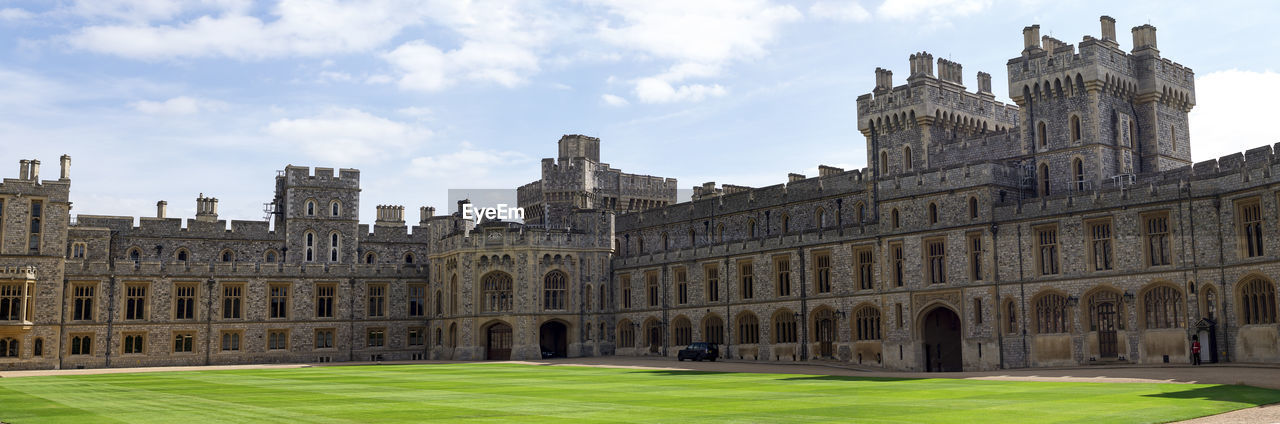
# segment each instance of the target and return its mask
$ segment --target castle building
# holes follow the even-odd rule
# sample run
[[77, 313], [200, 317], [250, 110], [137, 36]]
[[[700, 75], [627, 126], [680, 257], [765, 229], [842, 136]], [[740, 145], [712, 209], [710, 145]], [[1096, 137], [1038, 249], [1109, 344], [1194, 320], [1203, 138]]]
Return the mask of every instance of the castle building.
[[720, 343], [725, 358], [780, 361], [829, 360], [894, 370], [949, 371], [1112, 363], [1188, 363], [1192, 338], [1201, 341], [1204, 361], [1280, 362], [1276, 280], [1280, 274], [1280, 144], [1192, 164], [1187, 115], [1195, 103], [1194, 73], [1158, 54], [1154, 26], [1133, 27], [1133, 49], [1120, 49], [1112, 18], [1103, 16], [1100, 39], [1087, 36], [1074, 47], [1025, 27], [1023, 50], [1007, 63], [1012, 105], [995, 101], [989, 74], [978, 72], [975, 92], [964, 87], [961, 64], [922, 53], [910, 55], [907, 83], [895, 87], [891, 71], [877, 68], [873, 91], [857, 98], [859, 128], [866, 142], [868, 168], [852, 170], [821, 166], [817, 177], [790, 174], [785, 184], [757, 188], [709, 183], [694, 188], [692, 201], [677, 204], [674, 179], [624, 173], [600, 162], [600, 139], [577, 135], [561, 137], [557, 159], [543, 159], [540, 180], [518, 188], [527, 223], [474, 222], [422, 206], [418, 224], [407, 227], [403, 206], [380, 205], [372, 227], [359, 221], [359, 170], [288, 166], [277, 175], [268, 221], [219, 221], [218, 199], [199, 195], [194, 219], [169, 218], [162, 200], [154, 217], [71, 216], [70, 157], [62, 156], [58, 180], [40, 180], [40, 161], [20, 160], [19, 176], [0, 182], [0, 369], [442, 359], [531, 359], [550, 356], [671, 355], [694, 340]]

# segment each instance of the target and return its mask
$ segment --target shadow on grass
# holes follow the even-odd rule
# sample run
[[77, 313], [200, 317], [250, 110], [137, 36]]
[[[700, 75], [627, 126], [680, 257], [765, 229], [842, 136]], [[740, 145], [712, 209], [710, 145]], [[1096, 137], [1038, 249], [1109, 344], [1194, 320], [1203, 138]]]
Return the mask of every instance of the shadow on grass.
[[1236, 402], [1249, 404], [1253, 406], [1260, 406], [1280, 402], [1280, 390], [1269, 389], [1242, 385], [1217, 385], [1206, 387], [1200, 387], [1192, 389], [1161, 393], [1142, 395], [1148, 397], [1159, 397], [1181, 399], [1195, 399], [1228, 402]]
[[785, 381], [790, 380], [834, 381], [865, 382], [889, 382], [908, 381], [925, 380], [922, 378], [888, 377], [860, 377], [840, 376], [818, 375], [805, 375], [781, 379]]
[[[818, 375], [798, 375], [790, 377], [777, 379], [783, 381], [837, 381], [860, 382], [887, 382], [924, 380], [920, 378], [872, 377], [861, 377]], [[631, 373], [635, 373], [659, 376], [669, 376], [688, 377], [718, 375], [759, 375], [759, 373], [725, 372], [717, 371], [657, 370], [632, 370]]]

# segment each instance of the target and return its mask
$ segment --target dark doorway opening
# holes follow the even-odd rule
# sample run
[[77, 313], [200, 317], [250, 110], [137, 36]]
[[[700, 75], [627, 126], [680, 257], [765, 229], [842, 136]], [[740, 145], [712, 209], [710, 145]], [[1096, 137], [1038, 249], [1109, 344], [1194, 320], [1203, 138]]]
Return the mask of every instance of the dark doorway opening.
[[504, 323], [498, 323], [489, 327], [487, 331], [487, 341], [486, 358], [489, 360], [510, 360], [512, 342], [512, 330], [510, 326]]
[[1117, 336], [1117, 321], [1116, 302], [1112, 301], [1103, 301], [1096, 304], [1096, 315], [1095, 320], [1097, 326], [1099, 349], [1099, 356], [1102, 358], [1114, 358], [1118, 357]]
[[955, 372], [962, 371], [963, 365], [962, 358], [960, 320], [957, 314], [949, 308], [943, 307], [937, 307], [928, 313], [925, 317], [922, 330], [923, 335], [925, 358], [925, 369], [929, 372]]
[[560, 358], [568, 356], [567, 326], [561, 322], [555, 321], [549, 321], [540, 326], [540, 346], [542, 358]]
[[826, 358], [833, 358], [835, 354], [834, 349], [834, 345], [836, 334], [836, 327], [834, 318], [829, 310], [824, 310], [820, 312], [815, 324], [816, 334], [819, 343], [818, 350], [819, 357]]

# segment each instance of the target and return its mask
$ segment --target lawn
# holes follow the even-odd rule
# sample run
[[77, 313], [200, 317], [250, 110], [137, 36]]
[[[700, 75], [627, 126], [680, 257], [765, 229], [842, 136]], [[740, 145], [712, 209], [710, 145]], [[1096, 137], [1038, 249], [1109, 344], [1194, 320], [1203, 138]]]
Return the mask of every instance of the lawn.
[[341, 366], [294, 369], [234, 370], [35, 377], [0, 379], [0, 421], [17, 424], [30, 422], [157, 423], [225, 422], [592, 422], [957, 422], [1161, 422], [1185, 419], [1280, 401], [1280, 391], [1231, 385], [1058, 383], [930, 379], [891, 379], [769, 374], [690, 372], [524, 365], [486, 364]]

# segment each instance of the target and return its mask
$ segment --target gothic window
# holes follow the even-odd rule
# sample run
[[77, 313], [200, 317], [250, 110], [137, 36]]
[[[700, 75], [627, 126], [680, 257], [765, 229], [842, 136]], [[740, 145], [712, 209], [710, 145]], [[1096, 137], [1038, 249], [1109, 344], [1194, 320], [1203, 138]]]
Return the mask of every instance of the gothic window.
[[268, 318], [288, 318], [289, 290], [289, 286], [282, 284], [271, 284], [268, 291], [269, 311]]
[[854, 207], [854, 222], [861, 224], [865, 219], [865, 205], [861, 202], [857, 202]]
[[668, 234], [664, 232], [661, 236], [662, 246], [663, 251], [666, 251], [670, 249]]
[[655, 272], [650, 272], [645, 275], [646, 279], [646, 298], [649, 307], [658, 307], [660, 303], [660, 295], [658, 278], [658, 274]]
[[774, 324], [774, 344], [792, 343], [796, 343], [798, 339], [797, 334], [797, 323], [794, 313], [786, 309], [782, 309], [775, 313], [773, 318]]
[[174, 284], [174, 320], [191, 320], [195, 318], [196, 300], [196, 291], [197, 289], [195, 284]]
[[749, 219], [747, 223], [747, 237], [751, 238], [755, 238], [757, 236], [756, 231], [756, 223], [754, 219]]
[[789, 219], [790, 221], [789, 214], [783, 213], [780, 220], [780, 228], [782, 234], [786, 234], [790, 232]]
[[364, 263], [367, 264], [374, 264], [376, 261], [376, 256], [374, 252], [369, 252], [365, 254], [364, 259]]
[[688, 289], [687, 272], [682, 268], [674, 271], [676, 291], [676, 304], [687, 304], [689, 300], [688, 293]]
[[1205, 317], [1211, 320], [1217, 320], [1216, 314], [1218, 302], [1216, 291], [1213, 287], [1206, 287], [1204, 290], [1204, 300], [1205, 304], [1203, 308]]
[[484, 312], [506, 312], [512, 310], [512, 278], [508, 273], [498, 271], [487, 274], [482, 278], [483, 294], [483, 299], [482, 303]]
[[788, 258], [783, 257], [774, 259], [774, 267], [776, 275], [777, 295], [781, 297], [791, 296], [791, 292], [790, 263]]
[[72, 243], [70, 255], [68, 256], [72, 259], [84, 259], [86, 256], [87, 244], [82, 242]]
[[314, 216], [316, 212], [316, 204], [314, 200], [306, 200], [306, 216]]
[[1084, 191], [1086, 187], [1083, 164], [1082, 159], [1076, 158], [1072, 160], [1073, 186], [1076, 191]]
[[332, 329], [317, 329], [315, 332], [315, 349], [327, 349], [334, 348], [336, 330]]
[[1271, 282], [1259, 277], [1253, 277], [1241, 284], [1239, 306], [1241, 317], [1241, 323], [1245, 325], [1260, 324], [1275, 324], [1277, 320], [1277, 309], [1276, 288]]
[[1036, 262], [1040, 275], [1055, 275], [1059, 273], [1058, 239], [1056, 226], [1039, 227], [1035, 231], [1037, 243], [1037, 253]]
[[672, 338], [674, 346], [686, 346], [692, 343], [692, 327], [690, 321], [685, 317], [681, 316], [676, 318], [672, 326]]
[[368, 307], [366, 311], [368, 317], [382, 317], [386, 316], [387, 288], [387, 284], [369, 284], [367, 294]]
[[369, 347], [384, 347], [386, 343], [386, 330], [383, 328], [372, 328], [367, 331], [366, 346]]
[[1146, 292], [1143, 297], [1146, 329], [1183, 328], [1182, 294], [1178, 289], [1167, 285], [1158, 285]]
[[1070, 121], [1071, 141], [1079, 141], [1081, 138], [1081, 126], [1080, 117], [1074, 115], [1070, 117]]
[[1037, 142], [1039, 146], [1043, 148], [1047, 146], [1047, 130], [1045, 122], [1039, 122], [1037, 126], [1036, 137]]
[[1115, 323], [1115, 329], [1123, 330], [1126, 321], [1124, 318], [1124, 308], [1121, 303], [1121, 296], [1118, 292], [1109, 290], [1103, 290], [1090, 295], [1087, 301], [1088, 307], [1088, 311], [1089, 331], [1099, 331], [1100, 325], [1105, 325], [1105, 321], [1109, 320]]
[[968, 209], [969, 217], [971, 220], [979, 218], [978, 203], [976, 197], [969, 197], [968, 202]]
[[1005, 333], [1012, 334], [1017, 331], [1017, 321], [1016, 306], [1013, 301], [1007, 301], [1005, 305], [1005, 314], [1004, 319]]
[[221, 351], [241, 351], [241, 342], [242, 332], [238, 331], [223, 331], [221, 334]]
[[1242, 245], [1240, 251], [1242, 257], [1255, 257], [1262, 256], [1264, 251], [1261, 207], [1257, 197], [1239, 202], [1237, 206], [1237, 222], [1240, 242]]
[[315, 233], [309, 231], [304, 234], [305, 258], [305, 262], [314, 262]]
[[853, 258], [855, 262], [857, 283], [857, 290], [869, 290], [874, 288], [874, 261], [873, 250], [870, 246], [869, 247], [856, 248], [853, 253]]
[[403, 259], [405, 264], [413, 264], [415, 260], [414, 254], [411, 252], [409, 252], [405, 254]]
[[339, 262], [340, 240], [340, 235], [335, 232], [331, 233], [330, 240], [330, 262]]
[[268, 339], [267, 350], [288, 350], [288, 330], [270, 330], [267, 333]]
[[939, 219], [938, 212], [938, 206], [934, 203], [930, 203], [928, 207], [929, 219], [930, 224], [937, 224]]
[[1112, 232], [1111, 221], [1108, 219], [1088, 223], [1090, 238], [1090, 244], [1091, 262], [1095, 271], [1110, 270], [1113, 266]]
[[759, 320], [752, 312], [745, 312], [738, 317], [738, 344], [755, 344], [759, 342]]
[[617, 333], [618, 335], [618, 347], [634, 347], [635, 341], [634, 327], [630, 321], [624, 319], [618, 323]]
[[621, 293], [622, 305], [622, 309], [630, 309], [632, 306], [632, 294], [631, 279], [629, 274], [624, 274], [619, 277]]
[[241, 284], [228, 285], [223, 285], [223, 298], [222, 313], [224, 319], [238, 319], [242, 317], [242, 307], [244, 286]]
[[544, 286], [543, 301], [545, 310], [565, 310], [567, 279], [564, 273], [559, 271], [550, 271], [544, 278]]
[[856, 341], [866, 341], [881, 340], [881, 314], [878, 308], [868, 305], [864, 305], [856, 310], [854, 314], [854, 336]]
[[135, 263], [140, 262], [141, 256], [141, 250], [135, 247], [130, 249], [128, 253], [129, 260]]
[[900, 218], [898, 210], [895, 208], [891, 210], [891, 225], [894, 230], [900, 228]]
[[814, 224], [816, 228], [821, 229], [826, 226], [825, 219], [825, 210], [820, 207], [815, 210], [814, 219]]
[[882, 151], [880, 154], [880, 170], [882, 175], [889, 173], [888, 152]]
[[72, 320], [79, 321], [90, 321], [94, 320], [95, 314], [94, 303], [95, 299], [96, 285], [91, 285], [81, 284], [73, 286], [73, 309]]
[[983, 259], [982, 255], [983, 251], [983, 242], [981, 233], [969, 234], [967, 240], [969, 255], [970, 277], [972, 281], [982, 281], [984, 276], [983, 267]]
[[716, 242], [719, 243], [724, 241], [724, 223], [723, 225], [722, 223], [717, 225], [716, 230]]
[[330, 217], [340, 217], [340, 208], [341, 210], [340, 202], [334, 199], [330, 204]]
[[903, 246], [901, 242], [897, 242], [890, 245], [890, 252], [893, 268], [893, 274], [895, 286], [900, 287], [904, 286], [904, 263]]
[[1055, 293], [1049, 293], [1041, 296], [1034, 302], [1036, 334], [1044, 334], [1065, 333], [1069, 332], [1069, 326], [1067, 302], [1066, 297]]
[[903, 156], [904, 170], [910, 171], [913, 167], [911, 146], [905, 146], [903, 152]]
[[1169, 238], [1168, 213], [1151, 214], [1144, 218], [1144, 227], [1146, 251], [1149, 266], [1156, 266], [1169, 265], [1171, 262], [1171, 256], [1169, 246]]
[[126, 285], [125, 314], [125, 320], [144, 320], [148, 318], [147, 311], [147, 286], [143, 284]]
[[703, 330], [704, 330], [703, 335], [704, 340], [710, 343], [720, 344], [724, 344], [724, 325], [720, 317], [715, 315], [710, 315], [704, 319]]
[[928, 280], [930, 284], [941, 284], [946, 283], [945, 239], [932, 239], [924, 241], [925, 249], [925, 258], [927, 266]]
[[19, 357], [20, 350], [19, 341], [12, 338], [0, 338], [0, 358], [15, 358]]
[[589, 312], [593, 310], [593, 303], [594, 301], [592, 295], [592, 286], [588, 284], [583, 286], [583, 291], [582, 300], [584, 309]]
[[752, 263], [748, 262], [739, 263], [740, 289], [740, 294], [742, 299], [752, 299], [754, 295], [754, 280]]
[[817, 293], [829, 293], [831, 290], [831, 285], [830, 264], [831, 258], [828, 252], [815, 253], [815, 264], [814, 273]]
[[15, 321], [23, 319], [22, 313], [23, 309], [23, 287], [19, 284], [4, 284], [0, 286], [0, 321]]
[[43, 215], [43, 200], [31, 200], [29, 241], [28, 246], [28, 254], [34, 255], [39, 254], [41, 240], [42, 226], [41, 224]]
[[1050, 195], [1050, 179], [1049, 166], [1045, 163], [1041, 163], [1039, 166], [1038, 178], [1040, 193], [1041, 196], [1046, 196]]
[[334, 313], [336, 286], [335, 284], [321, 284], [316, 286], [315, 292], [316, 300], [316, 305], [315, 318], [334, 318]]
[[268, 249], [264, 255], [264, 261], [267, 263], [274, 263], [278, 261], [279, 256], [277, 252], [273, 249]]
[[230, 250], [225, 250], [221, 252], [220, 257], [222, 262], [233, 262], [235, 254]]
[[[708, 265], [704, 267], [704, 271], [706, 282], [706, 296], [707, 302], [717, 302], [719, 299], [719, 283], [718, 268], [714, 265]], [[604, 306], [602, 301], [602, 307]]]
[[92, 335], [72, 335], [69, 352], [70, 355], [92, 355], [93, 346]]

